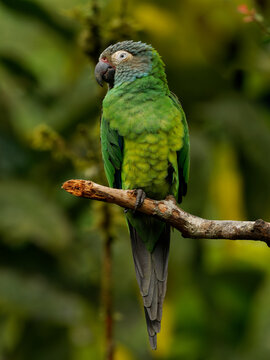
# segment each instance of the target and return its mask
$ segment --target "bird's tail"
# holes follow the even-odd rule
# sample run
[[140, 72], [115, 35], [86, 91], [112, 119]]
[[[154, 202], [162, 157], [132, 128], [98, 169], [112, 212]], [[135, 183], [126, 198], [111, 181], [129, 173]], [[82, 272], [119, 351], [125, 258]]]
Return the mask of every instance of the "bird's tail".
[[128, 222], [129, 228], [136, 274], [137, 281], [139, 285], [141, 294], [143, 298], [144, 309], [150, 344], [153, 350], [157, 348], [157, 335], [160, 331], [162, 314], [162, 308], [167, 286], [168, 260], [170, 241], [170, 228], [166, 223], [152, 252], [149, 252], [146, 247], [135, 228]]

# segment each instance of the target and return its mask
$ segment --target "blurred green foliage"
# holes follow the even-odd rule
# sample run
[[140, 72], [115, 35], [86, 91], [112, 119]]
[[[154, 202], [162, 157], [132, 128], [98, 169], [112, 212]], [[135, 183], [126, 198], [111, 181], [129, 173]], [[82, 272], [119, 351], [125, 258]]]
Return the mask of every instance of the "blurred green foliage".
[[[186, 210], [203, 217], [230, 219], [270, 219], [270, 168], [268, 158], [270, 150], [270, 44], [255, 23], [245, 24], [237, 10], [238, 2], [231, 0], [170, 0], [164, 1], [122, 0], [0, 0], [0, 279], [0, 360], [77, 360], [102, 359], [104, 351], [103, 316], [100, 300], [102, 268], [102, 248], [104, 233], [109, 232], [114, 239], [114, 263], [113, 272], [116, 360], [148, 359], [185, 360], [270, 359], [270, 250], [263, 244], [249, 242], [203, 241], [184, 239], [174, 231], [169, 269], [168, 293], [166, 298], [162, 331], [158, 338], [159, 350], [150, 354], [133, 266], [127, 231], [121, 210], [114, 206], [104, 209], [105, 205], [71, 197], [59, 188], [68, 178], [86, 178], [105, 183], [99, 143], [99, 116], [104, 90], [99, 89], [93, 78], [93, 67], [102, 49], [112, 42], [131, 38], [151, 43], [160, 52], [166, 65], [170, 89], [179, 96], [188, 118], [191, 140], [191, 175], [188, 195], [183, 204]], [[270, 19], [270, 3], [263, 0], [247, 1], [248, 6], [255, 6], [266, 19]], [[109, 214], [111, 227], [106, 230], [104, 214]]]

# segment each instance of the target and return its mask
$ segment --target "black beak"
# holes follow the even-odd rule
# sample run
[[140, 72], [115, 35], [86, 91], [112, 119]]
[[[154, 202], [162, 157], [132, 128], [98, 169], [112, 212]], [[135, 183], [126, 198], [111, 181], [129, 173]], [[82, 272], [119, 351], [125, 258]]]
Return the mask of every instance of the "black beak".
[[96, 66], [95, 69], [95, 76], [97, 81], [100, 86], [103, 86], [103, 81], [109, 83], [110, 87], [111, 88], [112, 88], [114, 83], [114, 79], [115, 69], [108, 63], [103, 61], [99, 61]]

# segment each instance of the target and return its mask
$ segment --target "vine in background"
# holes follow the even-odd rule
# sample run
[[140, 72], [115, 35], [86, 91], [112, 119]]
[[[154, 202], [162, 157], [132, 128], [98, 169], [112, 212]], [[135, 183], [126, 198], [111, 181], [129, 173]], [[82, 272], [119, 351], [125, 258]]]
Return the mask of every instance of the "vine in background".
[[[102, 273], [101, 286], [101, 297], [102, 311], [104, 318], [104, 351], [105, 355], [104, 356], [105, 360], [114, 360], [114, 351], [113, 328], [114, 330], [113, 316], [112, 273], [113, 249], [112, 249], [114, 240], [111, 234], [111, 211], [107, 204], [104, 204], [101, 209], [101, 215], [102, 219], [99, 224], [100, 231], [103, 235]], [[84, 23], [83, 40], [81, 45], [84, 53], [88, 58], [92, 64], [96, 63], [103, 46], [103, 40], [101, 36], [101, 11], [100, 6], [96, 0], [93, 0], [90, 9], [90, 14], [85, 16]]]
[[102, 303], [105, 325], [105, 360], [114, 360], [114, 352], [113, 329], [113, 302], [112, 285], [113, 281], [112, 276], [112, 264], [113, 256], [112, 251], [113, 251], [112, 247], [114, 239], [112, 235], [111, 228], [112, 224], [111, 223], [111, 208], [106, 203], [102, 207], [102, 219], [99, 225], [100, 229], [103, 234], [104, 243], [103, 248], [102, 275]]
[[[127, 10], [128, 0], [121, 0], [119, 16], [112, 17], [106, 21], [103, 17], [101, 6], [97, 0], [92, 0], [89, 13], [83, 16], [83, 29], [81, 39], [82, 50], [92, 64], [96, 63], [102, 50], [110, 44], [116, 42], [124, 40], [122, 39], [132, 38], [135, 32], [134, 28], [127, 19]], [[102, 304], [104, 317], [105, 349], [105, 360], [114, 360], [114, 344], [113, 335], [114, 331], [113, 308], [112, 277], [113, 246], [114, 240], [111, 229], [112, 227], [111, 219], [112, 217], [111, 208], [108, 204], [104, 204], [101, 209], [102, 213], [102, 220], [99, 225], [100, 232], [103, 234], [104, 243], [103, 250], [103, 258], [102, 287], [101, 291], [102, 295]], [[100, 24], [107, 24], [108, 28], [104, 32], [104, 26]], [[100, 97], [100, 105], [102, 100]]]
[[101, 54], [102, 46], [101, 27], [100, 25], [101, 21], [101, 12], [100, 5], [98, 5], [98, 1], [94, 0], [90, 6], [90, 14], [84, 15], [84, 29], [83, 34], [82, 49], [85, 54], [91, 62], [95, 63], [98, 59], [100, 52]]

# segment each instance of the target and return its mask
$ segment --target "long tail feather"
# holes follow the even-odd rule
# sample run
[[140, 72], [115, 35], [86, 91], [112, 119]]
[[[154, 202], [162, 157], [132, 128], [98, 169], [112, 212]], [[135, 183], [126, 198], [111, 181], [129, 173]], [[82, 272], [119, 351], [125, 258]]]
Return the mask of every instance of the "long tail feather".
[[147, 250], [143, 241], [142, 241], [135, 228], [128, 222], [132, 247], [133, 256], [137, 281], [138, 282], [143, 300], [146, 321], [150, 344], [153, 350], [157, 348], [157, 335], [160, 331], [162, 314], [162, 308], [167, 286], [168, 261], [170, 242], [170, 227], [166, 225], [157, 242], [152, 253]]

